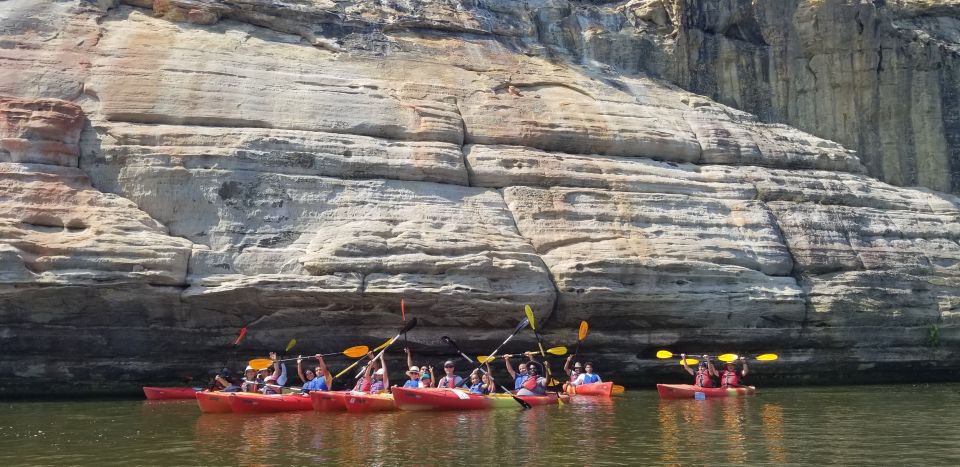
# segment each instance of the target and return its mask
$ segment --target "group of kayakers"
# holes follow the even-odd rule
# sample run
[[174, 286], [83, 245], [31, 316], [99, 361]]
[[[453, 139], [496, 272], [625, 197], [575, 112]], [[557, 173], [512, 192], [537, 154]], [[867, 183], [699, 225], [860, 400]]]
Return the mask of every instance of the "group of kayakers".
[[[462, 388], [474, 394], [488, 395], [496, 393], [498, 387], [491, 370], [489, 361], [485, 362], [482, 368], [477, 368], [465, 379], [456, 374], [456, 364], [452, 359], [443, 363], [443, 376], [437, 380], [433, 366], [415, 365], [409, 348], [405, 348], [408, 380], [401, 385], [405, 388]], [[287, 381], [287, 368], [274, 351], [269, 356], [271, 363], [268, 367], [259, 370], [251, 366], [246, 367], [242, 378], [234, 377], [228, 370], [215, 377], [212, 389], [225, 392], [257, 392], [265, 394], [280, 394]], [[524, 352], [526, 359], [515, 368], [513, 361], [514, 355], [507, 354], [502, 356], [506, 370], [514, 382], [512, 392], [521, 396], [544, 396], [551, 382], [544, 376], [548, 361], [536, 361], [534, 352]], [[377, 356], [370, 352], [366, 355], [367, 365], [353, 386], [353, 391], [373, 394], [388, 391], [391, 386], [384, 353]], [[300, 391], [304, 393], [332, 390], [333, 378], [321, 354], [310, 357], [318, 362], [313, 368], [304, 368], [304, 356], [297, 357], [297, 375], [302, 383]], [[570, 355], [563, 368], [569, 379], [564, 383], [564, 389], [587, 384], [602, 383], [601, 378], [593, 372], [593, 364], [577, 362]]]
[[[686, 354], [681, 354], [681, 362], [684, 369], [691, 375], [695, 377], [694, 386], [705, 388], [731, 388], [742, 387], [741, 380], [747, 376], [749, 370], [745, 358], [741, 357], [734, 361], [724, 362], [724, 367], [722, 372], [717, 370], [714, 366], [709, 355], [703, 355], [696, 371], [688, 365]], [[743, 364], [741, 370], [737, 370], [734, 362], [739, 361]], [[718, 378], [719, 382], [713, 379]]]

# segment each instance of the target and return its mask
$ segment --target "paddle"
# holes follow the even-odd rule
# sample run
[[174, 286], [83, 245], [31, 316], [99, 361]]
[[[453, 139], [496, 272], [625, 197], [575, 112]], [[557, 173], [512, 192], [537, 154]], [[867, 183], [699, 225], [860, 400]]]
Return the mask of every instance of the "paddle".
[[574, 356], [578, 355], [579, 349], [582, 342], [587, 335], [588, 331], [588, 324], [585, 320], [581, 322], [578, 332], [578, 340], [576, 349], [574, 353]]
[[[239, 345], [241, 341], [244, 337], [247, 331], [247, 327], [242, 327], [240, 332], [238, 336], [234, 342], [232, 346], [232, 356], [230, 360], [227, 364], [228, 366], [232, 362], [236, 361], [236, 355]], [[210, 391], [214, 389], [216, 385], [216, 376], [210, 382], [209, 387]], [[194, 378], [190, 377], [190, 381]]]
[[[476, 363], [460, 349], [456, 342], [451, 338], [447, 336], [442, 336], [441, 340], [452, 346], [464, 359], [471, 363]], [[533, 408], [530, 404], [511, 393], [511, 391], [502, 385], [499, 386], [525, 409]], [[481, 372], [485, 373], [481, 365], [477, 367]], [[511, 337], [516, 334], [516, 331], [510, 336]]]
[[[352, 364], [346, 368], [336, 375], [333, 379], [337, 379], [354, 367], [362, 361], [363, 357], [361, 356]], [[392, 343], [394, 339], [389, 339], [379, 346], [373, 349], [373, 352], [376, 352], [384, 348]]]
[[[405, 305], [404, 300], [402, 297], [401, 299], [400, 305], [401, 309], [402, 321], [405, 325], [406, 324], [405, 313]], [[407, 333], [405, 331], [404, 334], [404, 347], [408, 347]]]
[[523, 329], [528, 326], [529, 322], [528, 318], [524, 318], [515, 328], [513, 332], [507, 337], [505, 341], [498, 346], [488, 357], [488, 359], [493, 359], [504, 345], [505, 345], [517, 334]]
[[[545, 360], [544, 364], [547, 382], [548, 384], [554, 382], [549, 364], [546, 361], [546, 353], [543, 347], [542, 339], [535, 325], [535, 318], [532, 309], [529, 305], [525, 305], [525, 313], [531, 327], [534, 331], [537, 341], [541, 356]], [[563, 403], [558, 389], [557, 394], [558, 405], [562, 406]]]
[[625, 391], [625, 387], [621, 385], [613, 385], [612, 388], [612, 394], [623, 394]]
[[[561, 356], [566, 355], [568, 351], [567, 347], [563, 346], [558, 346], [546, 350], [546, 352], [552, 355], [557, 356]], [[478, 356], [477, 359], [480, 363], [486, 363], [495, 359], [495, 357], [491, 356]]]
[[[343, 355], [350, 358], [359, 358], [367, 354], [370, 349], [366, 346], [355, 346], [344, 350], [345, 351], [323, 354], [321, 354], [321, 357]], [[269, 359], [252, 359], [248, 364], [256, 370], [264, 369], [272, 365], [273, 361]], [[280, 362], [296, 360], [301, 357], [294, 358], [289, 358], [277, 360]], [[317, 359], [314, 355], [301, 358], [308, 359]]]
[[[779, 359], [777, 354], [768, 353], [752, 357], [743, 357], [749, 359], [754, 359], [758, 361], [774, 361]], [[732, 362], [738, 360], [740, 356], [733, 354], [723, 354], [717, 358], [725, 362]]]
[[370, 362], [377, 360], [400, 336], [416, 326], [417, 322], [417, 318], [415, 316], [410, 322], [404, 325], [400, 332], [393, 338], [381, 349], [379, 353], [374, 356], [367, 364], [362, 367], [360, 372], [356, 375], [355, 379], [360, 377], [363, 374]]

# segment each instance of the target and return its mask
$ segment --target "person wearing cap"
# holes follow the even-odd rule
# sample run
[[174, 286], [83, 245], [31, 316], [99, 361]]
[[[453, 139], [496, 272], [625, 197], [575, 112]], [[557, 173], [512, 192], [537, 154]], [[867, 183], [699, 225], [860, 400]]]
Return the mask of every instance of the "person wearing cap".
[[370, 382], [367, 392], [374, 394], [384, 391], [389, 387], [389, 380], [384, 359], [384, 354], [382, 352], [379, 358], [380, 363], [379, 368], [374, 371], [373, 369], [375, 365], [371, 363], [365, 370], [364, 379], [369, 380]]
[[239, 384], [242, 383], [233, 374], [229, 369], [225, 368], [214, 377], [214, 390], [224, 392], [239, 392], [241, 388]]
[[421, 371], [419, 367], [412, 365], [406, 373], [409, 377], [409, 380], [404, 383], [403, 388], [420, 388], [424, 387], [421, 378]]
[[522, 383], [521, 388], [517, 390], [516, 395], [521, 396], [542, 396], [546, 395], [546, 386], [547, 382], [546, 378], [538, 376], [538, 363], [532, 360], [524, 364], [527, 368], [527, 379]]
[[421, 375], [420, 381], [421, 383], [421, 387], [428, 388], [432, 387], [434, 378], [433, 376], [434, 372], [434, 368], [432, 366], [428, 367], [421, 367]]
[[583, 372], [577, 376], [577, 377], [571, 384], [575, 386], [590, 384], [602, 383], [601, 377], [593, 372], [594, 368], [592, 362], [586, 362], [583, 366]]
[[319, 364], [317, 368], [313, 370], [309, 369], [302, 371], [302, 356], [298, 356], [297, 363], [297, 369], [298, 375], [303, 383], [301, 391], [304, 393], [308, 393], [312, 391], [325, 391], [329, 390], [332, 379], [327, 369], [323, 358], [319, 353], [313, 357], [318, 360]]
[[748, 367], [744, 356], [737, 359], [741, 362], [742, 370], [738, 371], [736, 370], [736, 366], [734, 362], [726, 362], [724, 366], [724, 370], [720, 375], [720, 388], [738, 387], [742, 387], [741, 378], [745, 378], [748, 373]]
[[244, 377], [243, 382], [241, 386], [241, 392], [258, 392], [257, 389], [258, 385], [263, 381], [258, 378], [258, 373], [253, 367], [248, 365], [244, 372]]
[[[519, 367], [519, 371], [515, 371], [510, 359], [514, 356], [510, 354], [505, 354], [503, 357], [507, 371], [514, 380], [515, 384], [514, 390], [519, 390], [528, 377], [527, 372], [527, 364], [521, 364]], [[533, 362], [533, 355], [529, 352], [525, 352], [524, 355], [528, 356], [529, 360]]]
[[687, 361], [686, 354], [681, 354], [681, 362], [684, 369], [691, 375], [695, 376], [695, 381], [694, 386], [698, 387], [709, 388], [716, 387], [713, 377], [718, 377], [719, 375], [712, 363], [708, 355], [703, 355], [696, 372], [688, 366]]
[[581, 373], [583, 368], [581, 362], [575, 362], [572, 369], [569, 367], [575, 355], [570, 355], [566, 360], [564, 367], [564, 371], [568, 376], [571, 383], [576, 380]]
[[464, 380], [459, 376], [454, 374], [455, 368], [455, 363], [451, 360], [449, 360], [444, 363], [444, 368], [445, 376], [440, 379], [437, 384], [437, 387], [444, 388], [456, 388], [464, 386]]

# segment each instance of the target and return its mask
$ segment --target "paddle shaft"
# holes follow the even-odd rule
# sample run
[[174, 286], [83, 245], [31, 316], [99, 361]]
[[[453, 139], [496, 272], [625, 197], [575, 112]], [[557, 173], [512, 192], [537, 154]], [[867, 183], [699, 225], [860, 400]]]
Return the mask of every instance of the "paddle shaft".
[[[529, 409], [533, 407], [530, 404], [516, 396], [511, 393], [512, 392], [503, 385], [499, 385], [500, 388], [508, 394], [510, 394], [512, 398], [520, 404], [524, 409]], [[447, 337], [446, 341], [453, 346], [460, 355], [466, 360], [471, 363], [476, 363], [475, 361], [465, 354], [453, 340]], [[487, 373], [482, 369], [482, 364], [476, 368], [484, 374]]]
[[[515, 329], [513, 333], [506, 338], [504, 342], [499, 345], [488, 357], [488, 361], [492, 360], [502, 348], [505, 345], [524, 328], [529, 324], [529, 320], [525, 317], [518, 325]], [[458, 353], [460, 351], [457, 346]], [[469, 358], [467, 359], [472, 362]]]

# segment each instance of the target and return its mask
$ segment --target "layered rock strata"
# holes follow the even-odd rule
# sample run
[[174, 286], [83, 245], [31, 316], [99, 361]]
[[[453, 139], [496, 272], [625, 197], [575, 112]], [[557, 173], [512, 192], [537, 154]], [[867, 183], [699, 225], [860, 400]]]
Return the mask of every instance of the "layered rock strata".
[[[0, 18], [8, 46], [0, 49], [0, 154], [0, 345], [0, 368], [20, 379], [0, 387], [6, 395], [68, 379], [81, 391], [128, 391], [142, 382], [204, 376], [207, 367], [230, 360], [229, 346], [241, 326], [249, 328], [241, 355], [261, 353], [295, 337], [307, 351], [380, 343], [400, 326], [399, 299], [422, 324], [409, 336], [415, 352], [435, 360], [450, 354], [438, 337], [453, 335], [471, 352], [483, 353], [496, 345], [530, 303], [551, 343], [572, 343], [579, 320], [590, 319], [592, 332], [583, 349], [616, 380], [642, 384], [678, 372], [651, 357], [655, 349], [777, 351], [782, 362], [757, 370], [759, 381], [890, 381], [906, 366], [919, 365], [921, 379], [947, 378], [956, 365], [960, 209], [956, 197], [931, 190], [891, 186], [868, 176], [856, 153], [839, 144], [775, 124], [658, 81], [545, 57], [533, 22], [517, 12], [544, 11], [563, 2], [416, 2], [416, 9], [372, 2], [276, 2], [157, 0], [153, 2], [10, 2]], [[517, 350], [530, 344], [532, 336], [520, 335]]]

